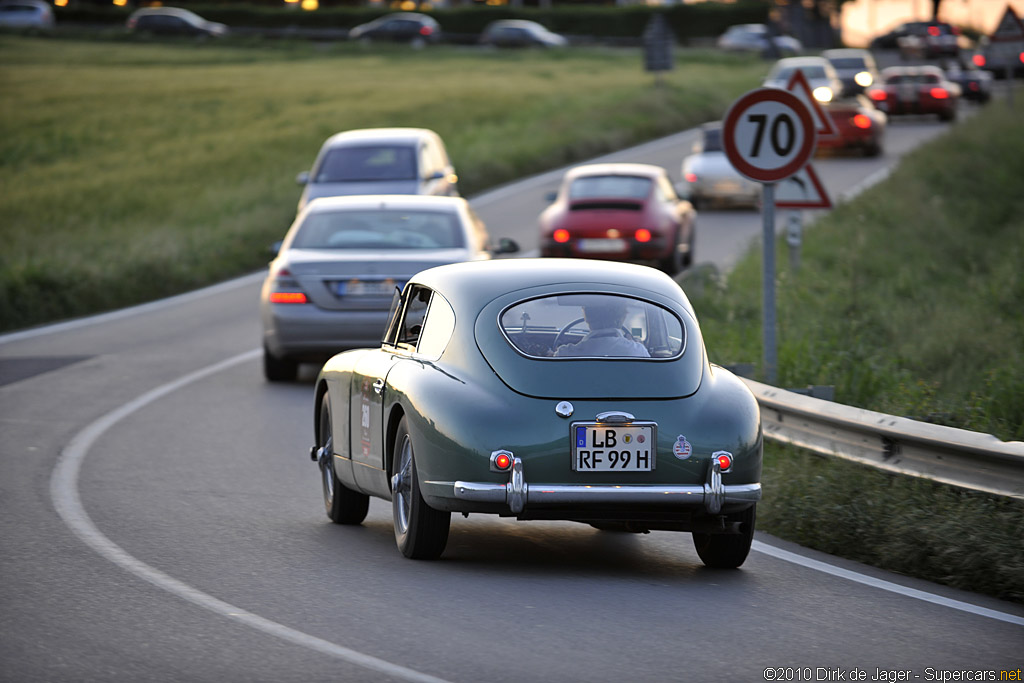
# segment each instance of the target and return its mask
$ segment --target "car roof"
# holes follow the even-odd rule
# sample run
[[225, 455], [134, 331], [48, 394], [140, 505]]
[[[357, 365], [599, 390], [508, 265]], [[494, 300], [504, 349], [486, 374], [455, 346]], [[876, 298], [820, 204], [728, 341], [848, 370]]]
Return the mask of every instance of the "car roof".
[[796, 57], [789, 57], [780, 59], [776, 62], [776, 66], [780, 68], [785, 67], [817, 66], [820, 65], [831, 65], [826, 58], [818, 56], [800, 56]]
[[324, 145], [333, 147], [351, 144], [378, 144], [382, 143], [399, 144], [413, 144], [425, 138], [434, 138], [438, 136], [433, 131], [421, 128], [399, 128], [383, 128], [357, 129], [340, 132], [332, 136], [325, 141]]
[[586, 164], [577, 166], [569, 170], [566, 174], [566, 179], [574, 179], [579, 177], [605, 175], [625, 175], [655, 177], [665, 176], [665, 171], [662, 167], [650, 164], [632, 163], [601, 163], [597, 164]]
[[461, 263], [435, 267], [421, 272], [414, 277], [414, 281], [442, 292], [457, 310], [475, 307], [480, 308], [497, 297], [514, 291], [566, 284], [573, 290], [584, 291], [595, 285], [618, 287], [630, 290], [645, 290], [676, 301], [692, 314], [692, 309], [681, 288], [672, 278], [657, 269], [636, 264], [587, 259], [535, 258], [519, 258]]
[[871, 54], [869, 50], [858, 48], [837, 48], [825, 50], [820, 54], [827, 59], [835, 57], [863, 57]]
[[391, 209], [450, 210], [456, 210], [468, 206], [467, 201], [461, 197], [424, 195], [350, 195], [323, 197], [312, 199], [304, 210], [313, 213], [320, 213], [341, 210]]
[[894, 75], [914, 75], [925, 74], [936, 75], [941, 78], [944, 77], [944, 72], [939, 67], [932, 65], [902, 65], [898, 66], [891, 66], [882, 70], [881, 75], [884, 78]]

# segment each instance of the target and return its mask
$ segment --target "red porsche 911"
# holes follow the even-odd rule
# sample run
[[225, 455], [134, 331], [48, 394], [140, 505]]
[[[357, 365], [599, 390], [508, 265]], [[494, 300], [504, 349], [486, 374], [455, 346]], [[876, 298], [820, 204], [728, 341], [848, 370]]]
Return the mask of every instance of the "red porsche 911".
[[553, 202], [540, 216], [540, 252], [544, 257], [574, 257], [636, 262], [652, 262], [668, 274], [675, 274], [692, 263], [696, 224], [696, 212], [691, 204], [678, 196], [664, 169], [655, 165], [624, 163], [580, 165], [567, 173]]
[[888, 67], [882, 71], [880, 82], [868, 90], [867, 94], [877, 107], [891, 116], [905, 114], [936, 114], [941, 120], [948, 121], [955, 119], [961, 94], [960, 86], [946, 79], [944, 72], [936, 66], [923, 65], [921, 66], [900, 66]]

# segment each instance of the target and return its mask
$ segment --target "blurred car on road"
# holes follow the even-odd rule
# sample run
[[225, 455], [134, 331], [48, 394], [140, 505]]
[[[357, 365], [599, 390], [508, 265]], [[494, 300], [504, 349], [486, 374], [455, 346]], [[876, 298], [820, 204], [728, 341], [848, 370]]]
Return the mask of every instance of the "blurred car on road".
[[0, 28], [23, 29], [33, 29], [48, 30], [54, 27], [55, 23], [54, 12], [50, 4], [41, 0], [0, 0]]
[[667, 273], [674, 274], [692, 263], [696, 228], [696, 212], [691, 203], [680, 198], [663, 168], [648, 164], [608, 163], [580, 165], [568, 171], [553, 202], [540, 216], [540, 253], [547, 257], [574, 257], [655, 263]]
[[906, 25], [905, 33], [897, 38], [897, 45], [902, 59], [933, 59], [951, 57], [957, 57], [962, 45], [968, 42], [962, 35], [959, 29], [946, 22], [928, 21], [930, 22], [911, 22]]
[[319, 362], [344, 349], [378, 344], [385, 328], [393, 294], [419, 271], [441, 264], [490, 259], [494, 253], [511, 253], [519, 249], [510, 239], [493, 246], [485, 225], [463, 198], [396, 195], [319, 198], [309, 203], [291, 225], [262, 285], [260, 305], [263, 339], [265, 378], [271, 381], [295, 380], [300, 362]]
[[722, 123], [718, 121], [702, 124], [699, 138], [694, 144], [689, 155], [684, 158], [681, 169], [681, 192], [698, 210], [714, 206], [747, 206], [756, 209], [760, 204], [762, 190], [761, 185], [744, 177], [736, 171], [726, 156], [722, 143]]
[[842, 48], [823, 51], [821, 55], [831, 63], [843, 84], [843, 96], [849, 96], [861, 93], [878, 79], [879, 73], [876, 62], [870, 51], [856, 48]]
[[991, 98], [993, 85], [993, 75], [988, 71], [980, 68], [970, 59], [947, 60], [944, 66], [944, 72], [947, 79], [960, 87], [962, 99], [979, 102], [983, 104]]
[[795, 72], [800, 71], [806, 79], [815, 99], [821, 102], [828, 102], [835, 98], [840, 96], [843, 91], [843, 84], [831, 63], [823, 57], [816, 56], [782, 58], [776, 62], [763, 82], [763, 86], [786, 89]]
[[133, 12], [126, 21], [126, 28], [130, 33], [169, 36], [222, 37], [228, 34], [229, 30], [225, 24], [209, 21], [189, 10], [175, 7], [146, 7]]
[[[589, 525], [601, 531], [642, 534], [655, 530], [690, 533], [698, 558], [710, 568], [737, 568], [751, 550], [761, 485], [763, 439], [760, 411], [752, 392], [729, 370], [709, 364], [694, 309], [676, 281], [657, 270], [640, 265], [560, 259], [510, 259], [483, 263], [461, 263], [425, 270], [414, 277], [397, 298], [386, 333], [376, 347], [342, 352], [326, 362], [314, 383], [312, 459], [318, 466], [325, 514], [335, 524], [358, 525], [366, 518], [371, 496], [390, 502], [395, 543], [404, 557], [427, 560], [439, 558], [448, 544], [452, 513], [493, 515], [516, 520], [561, 520]], [[458, 541], [462, 555], [473, 534]]]
[[865, 156], [874, 157], [883, 153], [885, 131], [887, 126], [887, 116], [874, 105], [870, 99], [863, 95], [855, 95], [850, 97], [841, 98], [823, 105], [824, 110], [830, 118], [837, 132], [836, 136], [818, 136], [817, 148], [819, 151], [840, 150], [849, 150], [862, 151]]
[[424, 14], [412, 12], [400, 12], [385, 15], [369, 22], [353, 27], [348, 34], [349, 40], [355, 40], [364, 43], [379, 42], [390, 42], [407, 43], [414, 47], [421, 47], [439, 42], [441, 38], [441, 28], [438, 22], [432, 17]]
[[1009, 70], [1011, 77], [1019, 77], [1024, 75], [1024, 50], [1021, 50], [1017, 44], [1010, 42], [993, 42], [987, 35], [980, 39], [977, 48], [971, 52], [970, 61], [979, 68], [989, 72], [996, 79], [1005, 79]]
[[734, 52], [751, 52], [770, 58], [799, 55], [803, 50], [803, 46], [799, 40], [791, 36], [785, 35], [772, 35], [768, 26], [764, 24], [744, 24], [731, 26], [717, 38], [716, 44], [719, 49]]
[[935, 114], [942, 120], [948, 121], [956, 118], [961, 92], [958, 85], [946, 79], [942, 70], [938, 67], [930, 65], [919, 66], [896, 66], [882, 69], [880, 82], [870, 88], [867, 93], [876, 106], [890, 116], [897, 115], [922, 115]]
[[564, 36], [554, 33], [535, 21], [523, 20], [499, 20], [490, 23], [486, 26], [480, 37], [479, 42], [483, 45], [498, 47], [563, 47], [568, 45], [568, 41]]
[[298, 204], [299, 211], [311, 200], [318, 197], [369, 194], [408, 194], [458, 196], [457, 177], [441, 137], [431, 130], [419, 128], [376, 128], [344, 131], [329, 138], [323, 143], [310, 171], [299, 172], [295, 182], [304, 188]]

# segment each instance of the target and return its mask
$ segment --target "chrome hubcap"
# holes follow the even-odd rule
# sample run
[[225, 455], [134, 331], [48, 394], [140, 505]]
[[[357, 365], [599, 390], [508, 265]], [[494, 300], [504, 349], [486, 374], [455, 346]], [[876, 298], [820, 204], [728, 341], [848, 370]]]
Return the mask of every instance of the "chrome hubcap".
[[407, 434], [403, 440], [399, 457], [398, 470], [393, 478], [393, 494], [395, 501], [395, 508], [397, 531], [401, 534], [405, 534], [408, 530], [412, 504], [412, 444]]
[[322, 448], [319, 457], [322, 474], [325, 502], [329, 508], [333, 504], [334, 492], [334, 485], [333, 466], [331, 461], [332, 445], [332, 436], [328, 435], [326, 442]]

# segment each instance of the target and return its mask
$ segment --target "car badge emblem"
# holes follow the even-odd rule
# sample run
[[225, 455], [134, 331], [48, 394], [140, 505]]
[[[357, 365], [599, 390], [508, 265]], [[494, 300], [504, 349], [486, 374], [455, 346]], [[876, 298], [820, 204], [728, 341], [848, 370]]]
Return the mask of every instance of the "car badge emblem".
[[686, 460], [692, 455], [692, 446], [683, 435], [679, 435], [673, 446], [673, 453], [679, 460]]
[[563, 418], [569, 418], [574, 412], [574, 407], [569, 401], [561, 401], [556, 405], [555, 410], [557, 415]]

